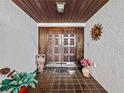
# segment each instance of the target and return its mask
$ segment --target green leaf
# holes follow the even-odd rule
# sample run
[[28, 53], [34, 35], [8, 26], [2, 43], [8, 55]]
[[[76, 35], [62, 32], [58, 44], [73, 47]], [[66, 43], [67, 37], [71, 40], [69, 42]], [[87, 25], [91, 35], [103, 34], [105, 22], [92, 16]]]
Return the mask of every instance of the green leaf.
[[0, 87], [0, 91], [5, 91], [9, 90], [9, 86], [12, 81], [13, 80], [8, 79], [4, 79], [3, 81], [2, 79], [2, 86]]
[[35, 78], [33, 81], [34, 83], [38, 84], [38, 82]]
[[19, 73], [16, 73], [13, 77], [12, 79], [17, 81], [21, 79], [19, 75]]
[[7, 87], [1, 87], [0, 90], [1, 92], [6, 91], [7, 91]]
[[30, 87], [35, 88], [35, 84], [32, 82], [28, 84], [30, 85], [28, 86], [32, 86]]
[[16, 81], [12, 81], [8, 84], [13, 85], [17, 85], [17, 82]]
[[13, 80], [8, 79], [4, 79], [2, 82], [2, 85], [6, 85], [12, 81]]
[[14, 88], [12, 91], [12, 93], [18, 93], [18, 88]]
[[20, 80], [18, 82], [19, 85], [23, 84], [23, 82], [24, 81]]

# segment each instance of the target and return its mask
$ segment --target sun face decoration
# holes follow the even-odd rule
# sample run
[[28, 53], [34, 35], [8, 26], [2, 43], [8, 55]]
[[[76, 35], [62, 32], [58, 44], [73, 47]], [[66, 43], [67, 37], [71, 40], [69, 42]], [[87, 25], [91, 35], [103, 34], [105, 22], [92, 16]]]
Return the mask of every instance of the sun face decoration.
[[103, 30], [102, 24], [95, 24], [93, 28], [92, 29], [91, 33], [92, 39], [96, 41], [100, 39], [102, 32], [102, 28]]

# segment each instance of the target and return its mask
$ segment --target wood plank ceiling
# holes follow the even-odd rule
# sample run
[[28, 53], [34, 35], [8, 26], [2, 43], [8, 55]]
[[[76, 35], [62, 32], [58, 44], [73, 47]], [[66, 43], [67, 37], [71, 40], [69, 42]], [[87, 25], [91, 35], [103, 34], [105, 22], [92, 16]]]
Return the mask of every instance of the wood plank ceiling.
[[[100, 8], [106, 4], [108, 0], [11, 0], [16, 4], [22, 9], [31, 17], [38, 23], [53, 23], [70, 22], [85, 22], [95, 14]], [[64, 13], [57, 13], [56, 8], [56, 1], [65, 1], [66, 3]]]

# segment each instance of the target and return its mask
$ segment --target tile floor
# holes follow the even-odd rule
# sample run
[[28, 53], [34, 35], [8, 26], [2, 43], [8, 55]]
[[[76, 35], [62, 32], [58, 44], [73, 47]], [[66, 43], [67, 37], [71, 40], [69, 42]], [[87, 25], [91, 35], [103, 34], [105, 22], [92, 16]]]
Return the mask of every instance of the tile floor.
[[43, 73], [39, 74], [37, 78], [39, 83], [35, 89], [31, 88], [28, 89], [28, 93], [108, 93], [96, 80], [92, 77], [88, 79], [83, 77], [81, 72], [76, 68], [46, 68]]

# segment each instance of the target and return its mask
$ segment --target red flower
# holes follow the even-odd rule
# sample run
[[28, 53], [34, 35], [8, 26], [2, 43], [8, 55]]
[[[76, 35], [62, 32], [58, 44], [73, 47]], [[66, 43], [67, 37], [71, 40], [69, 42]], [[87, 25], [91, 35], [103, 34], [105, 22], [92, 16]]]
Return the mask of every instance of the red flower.
[[85, 67], [86, 66], [91, 66], [91, 64], [89, 60], [87, 59], [82, 59], [80, 63], [81, 63], [81, 65]]

